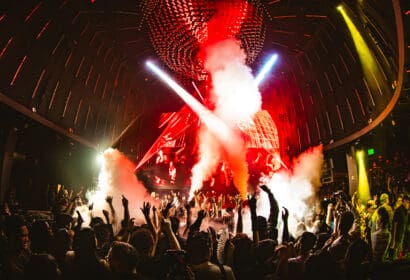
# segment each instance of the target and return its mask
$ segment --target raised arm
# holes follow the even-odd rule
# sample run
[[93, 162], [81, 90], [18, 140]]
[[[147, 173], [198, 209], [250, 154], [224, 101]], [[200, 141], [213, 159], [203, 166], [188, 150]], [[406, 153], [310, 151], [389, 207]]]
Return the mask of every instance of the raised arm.
[[93, 208], [94, 204], [92, 203], [88, 205], [88, 208], [89, 212], [88, 210], [90, 221], [93, 219]]
[[149, 228], [149, 229], [154, 237], [155, 240], [157, 240], [157, 231], [156, 231], [152, 221], [150, 217], [150, 212], [151, 206], [149, 202], [144, 202], [142, 208], [140, 208], [145, 218], [147, 224]]
[[80, 212], [78, 210], [76, 211], [78, 218], [77, 216], [77, 221], [76, 230], [80, 230], [84, 221]]
[[283, 223], [283, 230], [282, 239], [282, 243], [287, 243], [289, 240], [288, 220], [289, 213], [287, 208], [283, 207], [282, 217]]
[[243, 227], [242, 210], [242, 199], [239, 197], [238, 196], [235, 200], [237, 212], [237, 221], [236, 230], [236, 234], [244, 232], [243, 231]]
[[257, 219], [256, 204], [257, 200], [255, 194], [253, 194], [251, 198], [249, 200], [249, 204], [251, 215], [252, 228], [253, 236], [253, 242], [256, 244], [260, 243], [259, 242], [259, 232], [258, 228]]
[[106, 201], [110, 209], [111, 215], [113, 222], [114, 223], [116, 219], [116, 213], [115, 209], [113, 205], [113, 197], [111, 196], [107, 196], [106, 199]]
[[173, 204], [171, 200], [170, 202], [168, 202], [165, 208], [161, 210], [162, 217], [167, 218], [169, 217], [169, 212], [170, 210], [173, 206]]
[[123, 195], [122, 196], [122, 203], [124, 212], [123, 221], [122, 221], [124, 225], [127, 225], [130, 218], [128, 203], [128, 199]]
[[270, 235], [270, 238], [276, 240], [278, 236], [278, 232], [277, 228], [279, 212], [279, 207], [277, 202], [273, 194], [269, 188], [265, 185], [260, 186], [260, 187], [268, 196], [270, 204], [270, 214], [268, 220], [268, 231]]
[[168, 218], [164, 218], [161, 222], [161, 229], [162, 231], [166, 236], [168, 238], [170, 249], [175, 250], [181, 250], [180, 244], [173, 231], [172, 232], [171, 222]]
[[104, 209], [105, 210], [102, 210], [104, 216], [106, 221], [106, 224], [110, 225], [111, 223], [109, 216], [109, 212], [108, 211]]
[[198, 211], [197, 218], [194, 223], [190, 226], [189, 230], [189, 234], [193, 233], [191, 232], [199, 231], [201, 226], [202, 222], [206, 215], [205, 210], [201, 209], [203, 210]]
[[[332, 228], [332, 223], [334, 220], [334, 207], [333, 203], [329, 203], [327, 206], [326, 220], [326, 224], [330, 227]], [[334, 224], [333, 225], [334, 227]]]
[[186, 236], [188, 232], [191, 225], [191, 215], [192, 217], [191, 209], [191, 205], [189, 201], [186, 205], [185, 203], [186, 215], [186, 226], [184, 230], [183, 235]]
[[159, 226], [158, 212], [159, 210], [154, 206], [152, 206], [152, 214], [153, 212], [152, 219], [153, 225], [155, 229], [158, 229], [160, 225]]

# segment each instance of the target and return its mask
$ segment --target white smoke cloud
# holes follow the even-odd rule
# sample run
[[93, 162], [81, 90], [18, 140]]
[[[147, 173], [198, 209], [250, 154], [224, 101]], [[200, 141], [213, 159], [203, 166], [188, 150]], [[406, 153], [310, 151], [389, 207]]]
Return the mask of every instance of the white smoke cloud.
[[[205, 68], [211, 76], [212, 82], [212, 88], [210, 92], [210, 98], [215, 104], [214, 112], [227, 126], [231, 130], [229, 134], [231, 138], [227, 141], [222, 142], [216, 137], [212, 140], [219, 143], [217, 144], [209, 141], [209, 128], [203, 126], [200, 130], [198, 135], [199, 149], [199, 160], [192, 170], [192, 181], [191, 194], [196, 190], [202, 187], [202, 179], [206, 179], [210, 176], [209, 171], [214, 172], [220, 158], [217, 154], [221, 155], [221, 159], [227, 162], [232, 171], [234, 183], [243, 198], [245, 198], [247, 190], [247, 181], [249, 177], [246, 159], [246, 147], [244, 142], [238, 129], [238, 125], [252, 122], [255, 113], [261, 109], [261, 96], [253, 77], [250, 69], [245, 63], [246, 56], [238, 41], [233, 39], [226, 39], [208, 46], [205, 50]], [[215, 130], [211, 133], [217, 133]]]
[[207, 128], [202, 125], [202, 126], [198, 133], [199, 145], [199, 155], [200, 159], [197, 164], [193, 167], [192, 172], [191, 182], [190, 197], [192, 197], [195, 191], [199, 190], [202, 186], [203, 181], [205, 181], [210, 178], [215, 171], [217, 166], [220, 159], [220, 145], [216, 138]]
[[[116, 224], [113, 225], [117, 231], [120, 226], [120, 222], [123, 218], [122, 194], [128, 199], [130, 216], [134, 218], [137, 224], [146, 223], [139, 207], [142, 207], [144, 200], [152, 203], [152, 199], [143, 185], [137, 178], [134, 172], [135, 166], [127, 157], [117, 150], [109, 148], [103, 154], [99, 176], [97, 189], [86, 193], [87, 200], [94, 205], [92, 212], [93, 216], [103, 217], [102, 210], [110, 210], [105, 199], [108, 195], [113, 197], [113, 204], [116, 211]], [[90, 220], [89, 212], [87, 205], [76, 209], [80, 211], [85, 221], [84, 225], [88, 225]]]
[[205, 68], [210, 74], [212, 78], [212, 84], [213, 88], [211, 92], [213, 98], [216, 103], [215, 113], [230, 126], [233, 127], [242, 122], [249, 122], [253, 117], [256, 112], [260, 110], [261, 106], [261, 96], [252, 74], [251, 70], [245, 63], [246, 56], [238, 41], [231, 39], [227, 39], [209, 46], [206, 50], [206, 55]]
[[[269, 187], [276, 199], [280, 207], [286, 207], [289, 211], [289, 217], [288, 221], [289, 227], [289, 231], [296, 237], [299, 233], [297, 229], [299, 223], [303, 220], [308, 220], [309, 216], [312, 212], [316, 197], [316, 193], [320, 185], [320, 181], [321, 169], [323, 162], [322, 146], [317, 146], [301, 154], [293, 163], [293, 173], [288, 170], [284, 170], [274, 174], [271, 178], [267, 177], [261, 178], [261, 182]], [[268, 218], [269, 214], [269, 201], [267, 196], [263, 191], [257, 204], [257, 214]]]

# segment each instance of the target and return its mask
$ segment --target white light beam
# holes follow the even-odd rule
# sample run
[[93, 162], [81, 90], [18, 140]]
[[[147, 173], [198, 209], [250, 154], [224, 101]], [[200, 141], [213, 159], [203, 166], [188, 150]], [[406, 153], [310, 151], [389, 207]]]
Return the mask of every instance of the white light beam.
[[220, 140], [225, 141], [232, 138], [232, 133], [228, 126], [222, 121], [190, 94], [173, 80], [173, 79], [158, 67], [150, 61], [146, 61], [146, 65], [167, 84], [171, 87], [186, 104], [194, 111], [209, 129], [211, 131], [216, 135]]
[[275, 52], [263, 66], [261, 70], [258, 74], [255, 79], [256, 84], [259, 86], [260, 84], [276, 62], [278, 57], [278, 56]]

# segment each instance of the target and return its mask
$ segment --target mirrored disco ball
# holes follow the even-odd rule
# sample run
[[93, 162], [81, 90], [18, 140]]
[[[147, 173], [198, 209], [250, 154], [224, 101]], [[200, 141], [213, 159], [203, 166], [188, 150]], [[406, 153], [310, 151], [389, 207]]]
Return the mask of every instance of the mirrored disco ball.
[[247, 65], [251, 64], [255, 59], [263, 47], [265, 36], [265, 25], [263, 19], [263, 10], [259, 1], [233, 0], [228, 1], [214, 0], [145, 0], [143, 7], [144, 16], [148, 27], [149, 36], [154, 49], [159, 57], [170, 68], [176, 72], [186, 77], [196, 80], [202, 80], [206, 79], [207, 74], [203, 68], [203, 63], [198, 56], [201, 45], [208, 40], [210, 28], [208, 28], [208, 23], [217, 16], [223, 17], [222, 24], [218, 25], [219, 31], [227, 35], [240, 41], [241, 45], [247, 56]]

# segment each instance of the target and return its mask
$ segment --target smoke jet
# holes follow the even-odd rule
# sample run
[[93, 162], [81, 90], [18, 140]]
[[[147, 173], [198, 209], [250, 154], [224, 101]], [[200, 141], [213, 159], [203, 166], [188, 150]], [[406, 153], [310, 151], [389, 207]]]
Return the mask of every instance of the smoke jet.
[[[102, 209], [109, 211], [109, 206], [106, 200], [107, 196], [113, 196], [113, 205], [116, 211], [116, 218], [113, 225], [117, 232], [120, 227], [119, 221], [123, 218], [122, 194], [128, 201], [130, 216], [135, 218], [135, 222], [139, 224], [145, 222], [144, 217], [140, 209], [145, 201], [150, 202], [152, 205], [154, 202], [144, 186], [137, 178], [134, 173], [135, 166], [127, 157], [117, 150], [109, 148], [102, 153], [101, 162], [101, 167], [98, 178], [98, 184], [96, 190], [88, 191], [86, 194], [89, 204], [93, 204], [92, 216], [103, 217]], [[83, 206], [76, 209], [81, 213], [84, 220], [84, 225], [88, 225], [90, 221], [90, 213], [87, 206]]]

